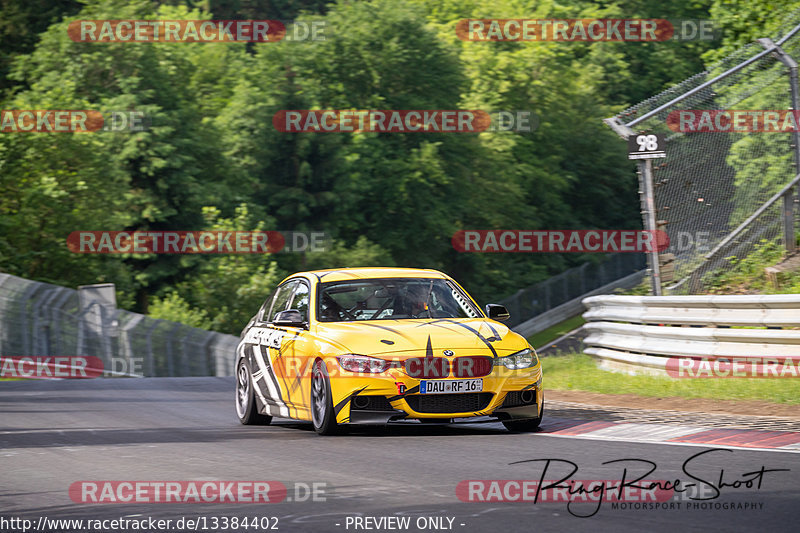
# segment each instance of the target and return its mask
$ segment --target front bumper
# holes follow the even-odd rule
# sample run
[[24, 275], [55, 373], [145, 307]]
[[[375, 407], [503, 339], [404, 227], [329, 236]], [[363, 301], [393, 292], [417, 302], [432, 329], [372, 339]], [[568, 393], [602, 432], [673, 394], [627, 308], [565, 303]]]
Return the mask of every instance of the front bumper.
[[[445, 423], [458, 419], [475, 419], [483, 417], [490, 417], [495, 420], [512, 420], [540, 418], [544, 398], [540, 366], [534, 368], [514, 371], [505, 376], [490, 375], [483, 377], [483, 390], [479, 393], [433, 394], [419, 395], [420, 380], [403, 375], [380, 375], [373, 377], [350, 377], [341, 375], [332, 380], [332, 387], [336, 409], [337, 422], [343, 424], [386, 424], [393, 421], [417, 419], [427, 422], [441, 421]], [[384, 400], [376, 409], [376, 402], [364, 401], [366, 397]], [[475, 395], [484, 395], [480, 399]]]

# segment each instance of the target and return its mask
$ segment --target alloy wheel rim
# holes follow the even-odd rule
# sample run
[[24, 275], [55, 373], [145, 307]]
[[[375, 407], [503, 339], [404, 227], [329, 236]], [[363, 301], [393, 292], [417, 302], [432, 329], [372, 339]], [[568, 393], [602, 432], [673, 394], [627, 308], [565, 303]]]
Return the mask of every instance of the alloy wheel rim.
[[250, 388], [249, 376], [246, 368], [244, 364], [240, 364], [237, 374], [237, 403], [236, 401], [237, 413], [241, 419], [244, 417], [248, 407]]
[[314, 373], [312, 383], [312, 410], [313, 420], [316, 427], [320, 427], [321, 426], [325, 416], [326, 406], [326, 386], [324, 376], [317, 366]]

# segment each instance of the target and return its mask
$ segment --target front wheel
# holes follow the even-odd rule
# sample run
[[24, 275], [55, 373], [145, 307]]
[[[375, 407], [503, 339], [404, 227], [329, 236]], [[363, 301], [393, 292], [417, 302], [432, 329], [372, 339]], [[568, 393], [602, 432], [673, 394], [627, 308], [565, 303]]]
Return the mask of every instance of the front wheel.
[[516, 420], [506, 420], [502, 422], [506, 429], [513, 432], [533, 432], [540, 426], [544, 412], [544, 402], [543, 400], [541, 413], [539, 418]]
[[336, 415], [333, 408], [332, 395], [330, 387], [330, 381], [325, 363], [321, 360], [317, 360], [314, 365], [311, 380], [311, 401], [312, 421], [316, 432], [320, 435], [331, 435], [338, 432], [339, 427], [336, 421]]
[[272, 420], [271, 416], [258, 413], [258, 408], [255, 397], [249, 364], [243, 357], [237, 364], [236, 411], [241, 424], [248, 425], [269, 425]]

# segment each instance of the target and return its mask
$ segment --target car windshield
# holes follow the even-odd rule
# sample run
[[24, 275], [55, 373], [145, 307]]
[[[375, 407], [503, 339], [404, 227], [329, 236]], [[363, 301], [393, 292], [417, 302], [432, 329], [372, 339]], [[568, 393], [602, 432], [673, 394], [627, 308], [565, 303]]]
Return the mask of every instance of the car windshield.
[[317, 317], [322, 322], [405, 319], [420, 318], [473, 318], [481, 316], [479, 311], [464, 293], [454, 284], [444, 279], [399, 278], [401, 279], [375, 279], [324, 283], [320, 285]]

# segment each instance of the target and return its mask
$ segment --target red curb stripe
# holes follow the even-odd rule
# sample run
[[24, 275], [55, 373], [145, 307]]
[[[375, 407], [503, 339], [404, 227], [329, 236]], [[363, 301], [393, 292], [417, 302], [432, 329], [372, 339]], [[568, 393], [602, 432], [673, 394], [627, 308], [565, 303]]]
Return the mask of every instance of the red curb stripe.
[[781, 435], [754, 442], [760, 447], [776, 448], [793, 444], [800, 443], [800, 433], [786, 432], [777, 432], [782, 434]]
[[[777, 449], [789, 445], [800, 444], [800, 432], [723, 428], [701, 430], [688, 435], [657, 441], [648, 442], [705, 444], [710, 446], [717, 445], [746, 448], [762, 448]], [[548, 418], [541, 428], [540, 433], [564, 436], [577, 436], [586, 435], [605, 428], [622, 425], [626, 423], [570, 419]], [[636, 440], [638, 435], [636, 430], [632, 428], [628, 435], [629, 439]], [[679, 429], [684, 426], [674, 426]]]
[[740, 433], [721, 439], [715, 441], [715, 444], [726, 444], [746, 446], [751, 446], [758, 442], [764, 441], [775, 436], [775, 432], [771, 432], [755, 430], [745, 430]]
[[742, 435], [730, 437], [734, 440], [723, 439], [720, 443], [739, 445], [747, 447], [760, 447], [769, 448], [778, 447], [791, 444], [800, 443], [800, 434], [796, 433], [782, 432], [771, 432], [755, 430]]
[[721, 444], [727, 440], [731, 440], [735, 441], [739, 437], [747, 434], [750, 431], [735, 429], [713, 429], [682, 437], [670, 439], [668, 442], [681, 442], [707, 444]]

